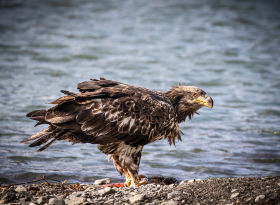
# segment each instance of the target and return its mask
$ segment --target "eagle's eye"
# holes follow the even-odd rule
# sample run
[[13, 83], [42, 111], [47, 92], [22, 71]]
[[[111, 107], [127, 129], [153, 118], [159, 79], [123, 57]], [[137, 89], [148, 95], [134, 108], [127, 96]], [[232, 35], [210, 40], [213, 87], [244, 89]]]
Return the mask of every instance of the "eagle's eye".
[[196, 98], [198, 97], [198, 93], [193, 93], [193, 97]]

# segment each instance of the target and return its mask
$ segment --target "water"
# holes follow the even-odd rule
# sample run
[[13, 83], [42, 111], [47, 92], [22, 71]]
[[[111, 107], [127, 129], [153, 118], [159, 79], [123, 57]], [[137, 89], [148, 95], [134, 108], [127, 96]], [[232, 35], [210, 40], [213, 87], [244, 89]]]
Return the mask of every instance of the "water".
[[107, 161], [106, 156], [99, 152], [95, 145], [85, 144], [77, 144], [73, 146], [67, 142], [58, 142], [45, 151], [40, 153], [18, 142], [43, 128], [33, 128], [34, 122], [25, 117], [26, 113], [35, 109], [48, 108], [47, 103], [62, 95], [59, 90], [64, 89], [75, 91], [78, 82], [102, 76], [107, 78], [163, 91], [179, 83], [198, 86], [205, 90], [213, 97], [215, 104], [213, 109], [204, 108], [193, 119], [180, 125], [184, 133], [183, 142], [179, 142], [176, 147], [170, 147], [166, 141], [159, 141], [145, 147], [139, 172], [148, 176], [158, 175], [173, 176], [181, 179], [221, 177], [280, 175], [280, 170], [280, 78], [280, 22], [279, 3], [275, 1], [209, 1], [205, 0], [189, 1], [170, 0], [158, 1], [57, 1], [53, 0], [31, 1], [0, 1], [0, 157], [0, 183], [7, 183], [25, 181], [45, 175], [60, 180], [67, 179], [71, 181], [90, 182], [98, 178], [109, 177], [116, 181], [124, 180], [114, 169], [112, 163]]

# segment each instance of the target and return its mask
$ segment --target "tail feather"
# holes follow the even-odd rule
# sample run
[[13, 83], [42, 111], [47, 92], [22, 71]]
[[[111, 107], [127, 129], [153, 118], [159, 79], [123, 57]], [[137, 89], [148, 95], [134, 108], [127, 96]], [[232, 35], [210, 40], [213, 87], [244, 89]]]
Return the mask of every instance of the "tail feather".
[[52, 144], [56, 141], [59, 140], [63, 139], [68, 137], [70, 133], [65, 130], [62, 130], [60, 131], [56, 133], [54, 133], [56, 134], [52, 136], [53, 138], [50, 142], [46, 144], [42, 147], [39, 149], [38, 150], [38, 151], [42, 151], [46, 149]]
[[50, 139], [53, 138], [53, 133], [48, 133], [50, 134], [47, 134], [41, 137], [37, 140], [29, 145], [29, 147], [32, 147], [39, 146], [45, 143]]
[[32, 118], [34, 117], [38, 117], [41, 116], [39, 117], [45, 116], [45, 115], [47, 111], [45, 110], [36, 110], [31, 112], [30, 112], [26, 114], [26, 117]]
[[51, 132], [51, 128], [49, 125], [49, 127], [37, 133], [22, 141], [21, 142], [21, 143], [25, 143], [29, 141], [37, 139], [46, 135], [49, 134], [50, 130]]
[[46, 149], [57, 140], [56, 138], [52, 140], [48, 143], [36, 151], [38, 151], [40, 152]]

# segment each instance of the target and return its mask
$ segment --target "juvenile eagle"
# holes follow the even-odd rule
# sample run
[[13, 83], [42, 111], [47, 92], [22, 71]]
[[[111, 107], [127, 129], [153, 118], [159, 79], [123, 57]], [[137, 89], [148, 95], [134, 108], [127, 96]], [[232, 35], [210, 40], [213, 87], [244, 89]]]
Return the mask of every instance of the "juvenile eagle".
[[101, 78], [99, 80], [94, 79], [84, 82], [78, 84], [79, 93], [75, 93], [64, 90], [60, 91], [66, 95], [50, 103], [57, 105], [47, 110], [36, 110], [27, 114], [27, 117], [38, 121], [35, 126], [42, 124], [48, 124], [47, 128], [31, 136], [22, 142], [35, 141], [28, 146], [32, 147], [44, 144], [38, 151], [44, 150], [57, 140], [64, 140], [76, 143], [87, 143], [98, 144], [98, 148], [112, 159], [116, 169], [120, 174], [124, 173], [126, 178], [125, 186], [140, 186], [143, 182], [139, 177], [138, 172], [143, 146], [166, 137], [170, 145], [175, 144], [175, 140], [181, 140], [181, 133], [178, 124], [183, 121], [188, 117], [190, 119], [202, 106], [213, 107], [213, 100], [201, 89], [196, 87], [180, 85], [173, 87], [168, 92], [159, 92], [114, 81]]

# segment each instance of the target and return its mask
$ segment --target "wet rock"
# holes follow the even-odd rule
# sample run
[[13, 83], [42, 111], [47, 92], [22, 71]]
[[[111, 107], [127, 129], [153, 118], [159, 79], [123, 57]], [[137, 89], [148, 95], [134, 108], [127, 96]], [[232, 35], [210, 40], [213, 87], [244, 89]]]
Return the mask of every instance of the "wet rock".
[[96, 185], [109, 184], [110, 183], [110, 179], [108, 178], [103, 178], [105, 179], [101, 179], [95, 180], [94, 184]]
[[240, 195], [239, 194], [237, 191], [237, 193], [233, 193], [230, 197], [230, 199], [232, 199]]
[[107, 188], [102, 189], [97, 192], [98, 195], [103, 196], [116, 192], [115, 190], [110, 187], [105, 187]]
[[265, 198], [265, 195], [258, 195], [255, 199], [256, 204], [258, 202], [259, 202]]
[[134, 203], [140, 202], [144, 201], [146, 196], [143, 194], [137, 194], [129, 198], [129, 202], [133, 204]]
[[18, 192], [26, 192], [27, 190], [27, 188], [21, 185], [20, 185], [16, 187], [15, 191]]

